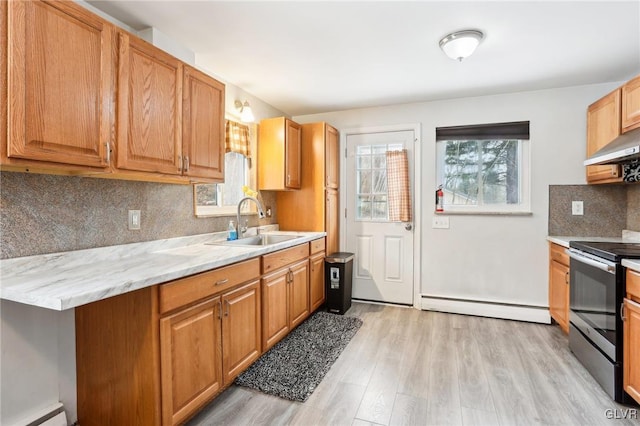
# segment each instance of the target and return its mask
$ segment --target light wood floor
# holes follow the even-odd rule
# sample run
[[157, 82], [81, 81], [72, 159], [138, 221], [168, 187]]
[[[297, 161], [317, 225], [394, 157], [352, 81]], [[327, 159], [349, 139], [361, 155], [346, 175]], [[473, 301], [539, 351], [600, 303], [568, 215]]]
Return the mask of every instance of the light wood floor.
[[292, 402], [234, 385], [224, 392], [191, 421], [189, 425], [402, 425], [526, 425], [530, 424], [579, 425], [640, 425], [640, 420], [621, 419], [629, 408], [613, 402], [569, 351], [566, 337], [557, 326], [544, 325], [368, 304], [354, 303], [347, 314], [363, 318], [364, 324], [306, 403]]

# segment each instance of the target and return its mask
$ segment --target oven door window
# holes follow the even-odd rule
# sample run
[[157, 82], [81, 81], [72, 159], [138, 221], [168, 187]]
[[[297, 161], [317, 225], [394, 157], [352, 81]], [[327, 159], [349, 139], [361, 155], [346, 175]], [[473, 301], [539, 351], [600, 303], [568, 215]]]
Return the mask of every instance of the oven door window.
[[570, 266], [571, 275], [570, 304], [571, 311], [592, 327], [614, 345], [616, 344], [616, 275], [604, 271], [572, 259]]

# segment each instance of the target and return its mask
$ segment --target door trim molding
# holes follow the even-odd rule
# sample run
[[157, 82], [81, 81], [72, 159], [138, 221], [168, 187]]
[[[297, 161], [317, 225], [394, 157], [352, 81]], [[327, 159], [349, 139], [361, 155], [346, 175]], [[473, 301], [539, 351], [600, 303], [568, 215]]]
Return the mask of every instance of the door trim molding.
[[[421, 218], [420, 213], [422, 204], [421, 177], [421, 167], [416, 166], [421, 163], [421, 123], [407, 123], [403, 124], [366, 126], [345, 129], [340, 131], [340, 151], [341, 155], [340, 168], [340, 205], [342, 206], [340, 214], [340, 230], [346, 230], [345, 206], [347, 206], [346, 193], [346, 161], [347, 136], [363, 134], [405, 131], [413, 131], [414, 135], [413, 156], [413, 228], [414, 235], [413, 240], [413, 307], [420, 310], [422, 306], [420, 295], [421, 291], [420, 285], [421, 267], [420, 259], [421, 255]], [[346, 246], [346, 232], [341, 232], [339, 245], [343, 251]]]

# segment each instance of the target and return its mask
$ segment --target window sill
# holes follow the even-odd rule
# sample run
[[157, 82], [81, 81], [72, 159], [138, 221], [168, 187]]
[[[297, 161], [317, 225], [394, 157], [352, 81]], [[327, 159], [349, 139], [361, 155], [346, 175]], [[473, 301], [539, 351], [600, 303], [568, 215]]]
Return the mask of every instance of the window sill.
[[462, 215], [495, 216], [531, 216], [534, 214], [530, 211], [506, 211], [502, 212], [498, 211], [445, 211], [441, 212], [435, 211], [434, 213], [437, 215]]
[[[195, 216], [198, 218], [215, 217], [237, 217], [237, 211], [232, 211], [204, 212], [202, 213], [196, 212]], [[242, 211], [240, 216], [256, 216], [258, 212], [250, 211]]]

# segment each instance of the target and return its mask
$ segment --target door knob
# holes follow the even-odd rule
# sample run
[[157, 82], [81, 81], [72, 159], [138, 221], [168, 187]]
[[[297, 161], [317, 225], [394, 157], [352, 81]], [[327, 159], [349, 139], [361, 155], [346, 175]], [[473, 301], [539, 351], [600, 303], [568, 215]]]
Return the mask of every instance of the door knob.
[[409, 231], [413, 229], [411, 228], [413, 228], [411, 223], [407, 223], [405, 226], [405, 229]]

